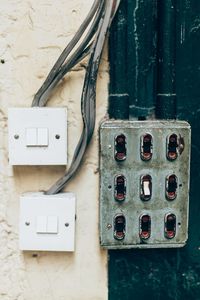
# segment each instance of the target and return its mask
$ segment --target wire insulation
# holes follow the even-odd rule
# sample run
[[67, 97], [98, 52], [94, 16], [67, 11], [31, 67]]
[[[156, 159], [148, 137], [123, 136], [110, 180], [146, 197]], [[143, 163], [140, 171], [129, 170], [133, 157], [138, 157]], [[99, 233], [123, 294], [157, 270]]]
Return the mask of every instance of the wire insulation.
[[87, 70], [86, 73], [83, 89], [81, 101], [81, 107], [83, 122], [83, 128], [82, 133], [74, 154], [71, 165], [69, 169], [64, 176], [57, 181], [45, 194], [55, 194], [61, 191], [67, 183], [77, 171], [83, 158], [84, 154], [93, 134], [95, 126], [96, 108], [96, 85], [99, 66], [102, 52], [105, 40], [106, 34], [109, 28], [112, 19], [116, 11], [116, 8], [120, 1], [112, 0], [106, 0], [105, 10], [101, 20], [100, 20], [96, 38], [91, 48], [91, 52]]
[[[43, 84], [34, 97], [32, 104], [33, 107], [37, 106], [41, 107], [45, 106], [55, 88], [63, 77], [78, 63], [88, 55], [90, 55], [85, 77], [81, 99], [81, 111], [83, 122], [83, 127], [81, 136], [75, 150], [71, 164], [68, 170], [63, 177], [58, 180], [45, 194], [55, 194], [60, 192], [76, 172], [80, 165], [87, 147], [91, 140], [95, 128], [96, 110], [96, 86], [99, 67], [104, 44], [107, 33], [116, 12], [120, 3], [120, 0], [95, 0], [87, 16], [70, 42], [63, 51], [51, 70]], [[72, 54], [71, 53], [79, 42], [82, 39], [82, 40], [78, 46]], [[82, 37], [89, 26], [89, 29], [83, 38]]]
[[54, 65], [47, 77], [45, 81], [34, 97], [32, 104], [33, 107], [38, 106], [39, 106], [39, 100], [41, 96], [46, 89], [46, 88], [49, 84], [54, 78], [57, 74], [59, 72], [60, 68], [68, 56], [79, 41], [90, 23], [92, 20], [100, 4], [100, 0], [95, 0], [93, 4], [91, 9], [86, 18], [81, 25], [75, 35], [67, 46], [63, 51], [62, 53]]
[[71, 69], [72, 68], [89, 54], [91, 49], [92, 43], [91, 41], [98, 28], [99, 22], [102, 15], [103, 10], [104, 6], [104, 1], [102, 1], [97, 11], [96, 15], [90, 28], [83, 40], [79, 46], [66, 62], [66, 63], [61, 66], [59, 71], [52, 80], [48, 82], [48, 86], [47, 83], [44, 90], [43, 88], [43, 93], [39, 96], [37, 102], [39, 107], [45, 106], [48, 100], [54, 89], [59, 82]]

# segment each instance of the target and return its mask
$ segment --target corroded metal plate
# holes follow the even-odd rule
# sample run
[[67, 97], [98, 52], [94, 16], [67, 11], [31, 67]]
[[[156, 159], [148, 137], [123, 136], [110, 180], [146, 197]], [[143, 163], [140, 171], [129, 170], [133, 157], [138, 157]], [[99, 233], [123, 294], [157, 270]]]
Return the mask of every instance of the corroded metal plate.
[[[105, 248], [111, 249], [134, 248], [154, 248], [181, 247], [185, 245], [188, 235], [189, 186], [191, 133], [189, 123], [182, 121], [106, 121], [101, 125], [100, 132], [100, 170], [101, 174], [100, 179], [100, 243]], [[117, 175], [123, 175], [126, 179], [126, 196], [124, 201], [117, 201], [115, 198], [115, 179]], [[148, 134], [152, 136], [152, 155], [151, 159], [146, 161], [141, 159], [141, 138]], [[126, 139], [126, 159], [121, 161], [116, 161], [115, 156], [116, 149], [115, 140], [117, 135], [124, 135]], [[150, 175], [152, 179], [152, 184], [151, 199], [147, 201], [141, 200], [141, 177], [145, 175]], [[166, 178], [174, 174], [177, 179], [176, 197], [173, 201], [166, 198]], [[167, 157], [169, 136], [176, 134], [177, 138], [177, 159], [170, 161]], [[116, 239], [115, 234], [115, 217], [121, 215], [125, 217], [124, 231], [125, 235], [123, 239]], [[147, 239], [141, 238], [141, 225], [140, 221], [142, 215], [149, 215], [151, 220], [150, 229], [150, 235]], [[174, 231], [175, 236], [172, 238], [166, 238], [166, 216], [171, 214], [176, 216]], [[169, 230], [173, 229], [169, 225]]]

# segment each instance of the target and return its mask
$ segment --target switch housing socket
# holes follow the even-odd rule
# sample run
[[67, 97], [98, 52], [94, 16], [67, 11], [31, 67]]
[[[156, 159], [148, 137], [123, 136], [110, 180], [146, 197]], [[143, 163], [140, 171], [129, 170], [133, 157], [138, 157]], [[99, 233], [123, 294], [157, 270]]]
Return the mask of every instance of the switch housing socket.
[[[191, 136], [190, 125], [184, 121], [117, 121], [107, 121], [102, 124], [100, 128], [100, 243], [105, 248], [112, 249], [135, 248], [173, 248], [185, 246], [188, 236], [189, 185]], [[115, 201], [115, 182], [114, 178], [119, 174], [123, 174], [126, 179], [126, 196], [124, 201]], [[116, 161], [114, 157], [116, 149], [115, 142], [115, 138], [120, 135], [124, 136], [126, 143], [126, 159], [123, 161]], [[123, 239], [118, 239], [112, 237], [115, 230], [113, 221], [117, 215], [123, 215], [126, 221], [125, 235]], [[171, 238], [167, 238], [166, 231], [166, 216], [171, 215], [175, 216], [176, 220], [175, 227], [175, 234]], [[142, 220], [140, 216], [149, 216], [149, 222], [145, 223], [146, 219]], [[178, 138], [174, 141], [171, 137], [170, 148], [168, 144], [170, 136]], [[145, 152], [145, 158], [140, 154]], [[177, 180], [171, 183], [173, 177]], [[143, 235], [140, 227], [143, 226]], [[149, 226], [148, 230], [144, 229]]]

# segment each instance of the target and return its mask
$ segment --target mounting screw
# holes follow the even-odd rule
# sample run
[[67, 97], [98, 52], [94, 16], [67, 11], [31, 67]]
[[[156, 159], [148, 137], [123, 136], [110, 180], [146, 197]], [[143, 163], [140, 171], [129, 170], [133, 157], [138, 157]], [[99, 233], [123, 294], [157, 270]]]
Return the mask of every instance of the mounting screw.
[[65, 223], [65, 226], [68, 227], [69, 227], [69, 223]]
[[58, 134], [56, 134], [55, 137], [56, 139], [60, 139], [60, 135]]
[[25, 225], [28, 226], [30, 225], [30, 222], [25, 222]]
[[14, 137], [15, 139], [19, 139], [19, 135], [17, 134], [15, 134]]
[[110, 229], [112, 228], [112, 225], [111, 224], [107, 224], [107, 228]]

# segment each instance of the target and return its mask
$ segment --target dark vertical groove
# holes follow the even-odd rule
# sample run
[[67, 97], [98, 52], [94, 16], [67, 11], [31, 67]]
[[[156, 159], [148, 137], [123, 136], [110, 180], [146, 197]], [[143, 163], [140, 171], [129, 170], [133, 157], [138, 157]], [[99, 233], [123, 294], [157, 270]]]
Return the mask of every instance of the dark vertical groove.
[[109, 98], [109, 114], [110, 118], [121, 119], [129, 119], [129, 96], [127, 88], [127, 50], [126, 52], [127, 46], [127, 5], [123, 0], [119, 9], [112, 26], [110, 34], [109, 43], [109, 51], [110, 71], [110, 75], [112, 79], [110, 83]]
[[154, 114], [155, 104], [156, 88], [155, 90], [156, 72], [156, 31], [157, 9], [156, 11], [157, 4], [157, 0], [147, 0], [143, 1], [137, 0], [127, 0], [128, 4], [128, 38], [127, 42], [128, 60], [128, 87], [130, 98], [130, 118], [143, 118], [150, 117]]
[[157, 107], [156, 114], [159, 119], [172, 119], [176, 118], [176, 98], [175, 75], [176, 37], [176, 9], [175, 5], [177, 0], [170, 0], [164, 1], [158, 1], [158, 46], [157, 69]]

